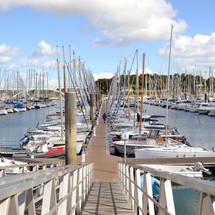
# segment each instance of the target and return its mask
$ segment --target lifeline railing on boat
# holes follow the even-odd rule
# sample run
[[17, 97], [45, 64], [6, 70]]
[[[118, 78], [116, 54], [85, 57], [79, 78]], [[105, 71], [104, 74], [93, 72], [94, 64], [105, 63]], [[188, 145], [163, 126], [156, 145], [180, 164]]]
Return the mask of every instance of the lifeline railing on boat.
[[[122, 160], [118, 164], [119, 179], [120, 185], [123, 190], [135, 213], [140, 215], [145, 214], [153, 215], [156, 214], [162, 214], [175, 215], [176, 213], [175, 206], [176, 202], [174, 202], [173, 193], [173, 183], [182, 186], [190, 188], [196, 190], [200, 192], [199, 206], [198, 213], [200, 215], [211, 214], [215, 214], [215, 182], [208, 181], [204, 180], [181, 175], [164, 171], [155, 170], [155, 169], [144, 166], [145, 167], [139, 167], [129, 164], [125, 164]], [[158, 178], [160, 182], [160, 189], [158, 198], [153, 197], [152, 183], [151, 176]], [[144, 177], [144, 188], [141, 187], [141, 177]]]
[[10, 215], [11, 214], [15, 215], [22, 214], [74, 214], [79, 213], [86, 197], [87, 196], [94, 181], [93, 165], [92, 163], [87, 165], [72, 165], [62, 166], [45, 170], [35, 171], [24, 174], [19, 174], [8, 177], [0, 177], [0, 214]]

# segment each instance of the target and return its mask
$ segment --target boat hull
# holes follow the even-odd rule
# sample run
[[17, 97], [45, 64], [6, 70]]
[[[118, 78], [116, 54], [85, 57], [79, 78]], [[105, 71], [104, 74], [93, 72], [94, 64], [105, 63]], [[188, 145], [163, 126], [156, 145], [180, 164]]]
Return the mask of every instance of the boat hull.
[[154, 149], [136, 149], [134, 150], [135, 156], [135, 158], [166, 158], [187, 157], [215, 157], [215, 152], [210, 150], [206, 150], [202, 148], [196, 147], [189, 147], [185, 145], [186, 146], [172, 147], [161, 147]]

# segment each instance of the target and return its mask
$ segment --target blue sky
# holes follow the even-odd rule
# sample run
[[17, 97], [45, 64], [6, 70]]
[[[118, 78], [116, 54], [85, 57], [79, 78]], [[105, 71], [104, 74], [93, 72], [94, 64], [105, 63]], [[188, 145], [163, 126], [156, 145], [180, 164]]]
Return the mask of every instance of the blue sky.
[[19, 71], [23, 76], [29, 69], [42, 70], [49, 72], [50, 86], [55, 86], [57, 82], [56, 59], [57, 59], [56, 48], [58, 45], [60, 62], [63, 61], [61, 52], [64, 45], [66, 60], [69, 61], [69, 45], [75, 52], [75, 58], [79, 57], [85, 62], [86, 68], [90, 69], [94, 75], [95, 79], [99, 78], [110, 78], [116, 73], [116, 69], [120, 62], [123, 65], [125, 58], [129, 69], [136, 49], [139, 49], [139, 70], [141, 71], [142, 52], [146, 54], [146, 60], [145, 65], [146, 71], [161, 74], [167, 74], [168, 54], [168, 46], [169, 42], [171, 25], [173, 25], [173, 37], [171, 61], [171, 73], [177, 72], [181, 73], [185, 72], [198, 74], [201, 72], [208, 76], [209, 67], [213, 71], [215, 64], [215, 32], [213, 27], [215, 19], [214, 14], [215, 3], [214, 0], [199, 1], [189, 0], [110, 0], [106, 1], [102, 0], [59, 0], [51, 1], [33, 0], [29, 1], [25, 0], [9, 0], [0, 2], [0, 24], [1, 28], [0, 41], [0, 58], [1, 76], [4, 70], [11, 72]]

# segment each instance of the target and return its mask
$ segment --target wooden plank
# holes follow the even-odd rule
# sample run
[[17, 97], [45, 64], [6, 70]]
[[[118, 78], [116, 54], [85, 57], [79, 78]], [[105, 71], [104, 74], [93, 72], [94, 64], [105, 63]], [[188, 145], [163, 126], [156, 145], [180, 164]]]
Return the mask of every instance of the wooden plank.
[[97, 180], [101, 182], [110, 182], [118, 180], [118, 177], [117, 164], [120, 159], [120, 157], [114, 156], [109, 154], [107, 143], [107, 123], [103, 122], [102, 116], [106, 108], [105, 107], [105, 102], [103, 102], [101, 109], [100, 117], [98, 117], [98, 121], [96, 127], [95, 135], [91, 138], [89, 146], [88, 151], [86, 151], [86, 163], [94, 163], [94, 176], [95, 180]]
[[120, 188], [119, 184], [115, 182], [95, 182], [91, 190], [86, 203], [82, 209], [82, 211], [81, 215], [104, 214], [109, 214], [107, 215], [116, 214], [125, 215], [134, 214], [133, 210], [132, 210], [131, 206], [126, 199], [124, 194]]

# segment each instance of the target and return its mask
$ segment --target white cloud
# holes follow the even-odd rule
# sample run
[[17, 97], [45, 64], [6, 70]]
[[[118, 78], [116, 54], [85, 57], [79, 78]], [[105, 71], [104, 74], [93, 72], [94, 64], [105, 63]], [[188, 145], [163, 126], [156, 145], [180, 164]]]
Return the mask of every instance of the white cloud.
[[10, 62], [11, 58], [7, 56], [2, 56], [4, 57], [0, 57], [0, 64], [5, 64], [9, 62]]
[[13, 48], [5, 44], [1, 44], [0, 47], [0, 55], [4, 55], [13, 56], [18, 54], [19, 52], [19, 51], [17, 48]]
[[176, 32], [183, 32], [187, 27], [186, 21], [178, 21], [174, 20], [176, 13], [169, 3], [167, 3], [163, 0], [147, 0], [143, 1], [137, 0], [130, 1], [120, 0], [116, 1], [115, 0], [111, 1], [106, 1], [105, 7], [101, 7], [96, 13], [88, 15], [94, 26], [101, 31], [106, 38], [97, 38], [96, 41], [97, 44], [107, 44], [108, 40], [106, 39], [109, 38], [110, 45], [118, 43], [121, 46], [127, 43], [128, 44], [133, 41], [149, 41], [156, 40], [161, 38], [166, 39], [169, 37], [170, 26], [173, 24], [176, 28]]
[[109, 72], [104, 72], [97, 74], [93, 74], [94, 79], [95, 81], [99, 79], [109, 79], [113, 77], [115, 75], [113, 73]]
[[39, 62], [40, 62], [38, 58], [22, 58], [24, 59], [20, 60], [20, 66], [27, 67], [34, 67], [32, 68], [36, 67], [37, 68], [39, 64], [40, 66]]
[[[193, 37], [185, 36], [180, 36], [173, 38], [172, 47], [172, 55], [171, 53], [172, 64], [175, 67], [182, 69], [194, 69], [192, 68], [204, 69], [208, 70], [209, 67], [215, 67], [215, 33], [210, 34], [212, 35], [204, 35], [198, 34]], [[160, 55], [164, 55], [166, 51], [166, 48], [162, 48], [160, 51]]]
[[53, 47], [43, 40], [41, 41], [40, 41], [38, 45], [39, 47], [39, 51], [34, 51], [30, 56], [26, 56], [22, 58], [16, 66], [17, 68], [17, 66], [30, 68], [35, 67], [33, 68], [38, 68], [53, 69], [57, 62], [49, 58], [52, 58], [55, 53], [56, 55], [56, 51]]
[[[113, 78], [115, 74], [114, 74], [110, 72], [101, 72], [103, 73], [93, 74], [93, 76], [95, 81], [97, 81], [99, 79], [109, 79]], [[154, 74], [154, 72], [153, 72], [148, 68], [145, 69], [145, 74]], [[139, 69], [138, 72], [139, 75], [142, 74], [142, 69]], [[131, 71], [131, 75], [136, 74], [136, 71]]]
[[147, 74], [154, 74], [156, 73], [151, 70], [152, 69], [146, 68], [144, 73]]
[[11, 62], [12, 58], [10, 58], [19, 54], [19, 50], [17, 48], [13, 48], [5, 44], [1, 44], [0, 47], [0, 64], [6, 64], [10, 62]]
[[5, 1], [1, 1], [0, 4], [0, 10], [2, 11], [6, 11], [10, 10], [14, 8], [18, 8], [17, 7], [26, 5], [26, 0], [9, 0]]
[[43, 64], [44, 68], [51, 69], [56, 68], [56, 61], [54, 60], [48, 60], [50, 61], [45, 61]]
[[52, 46], [43, 40], [42, 41], [41, 40], [39, 44], [40, 52], [44, 55], [52, 55], [56, 53], [55, 49], [53, 48], [52, 47]]
[[[156, 72], [154, 72], [150, 69], [149, 68], [145, 68], [144, 73], [145, 74], [153, 74]], [[142, 68], [140, 69], [138, 69], [138, 75], [141, 75], [142, 73]], [[136, 74], [136, 71], [132, 70], [131, 73], [132, 75]]]
[[[77, 15], [87, 17], [93, 27], [99, 31], [101, 36], [96, 38], [93, 44], [98, 45], [98, 44], [112, 46], [123, 46], [127, 45], [133, 41], [148, 41], [162, 38], [165, 39], [169, 37], [169, 30], [172, 23], [175, 27], [175, 32], [183, 32], [187, 27], [186, 21], [180, 20], [176, 20], [176, 12], [171, 5], [164, 0], [98, 0], [75, 0], [33, 0], [29, 1], [25, 0], [9, 0], [0, 2], [0, 10], [8, 10], [11, 8], [23, 6], [28, 6], [39, 11], [43, 11], [60, 16], [73, 16]], [[51, 47], [44, 42], [42, 45], [44, 53], [51, 53]]]

